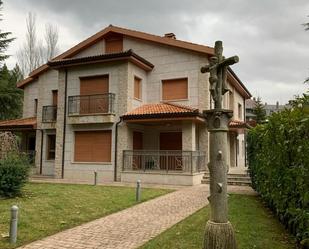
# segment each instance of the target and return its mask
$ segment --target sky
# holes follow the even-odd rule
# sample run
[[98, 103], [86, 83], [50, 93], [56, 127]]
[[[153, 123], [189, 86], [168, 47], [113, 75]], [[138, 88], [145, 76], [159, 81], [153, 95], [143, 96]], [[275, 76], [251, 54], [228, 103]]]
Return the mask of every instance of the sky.
[[149, 1], [143, 0], [35, 0], [3, 0], [2, 19], [0, 28], [2, 32], [10, 31], [16, 39], [10, 46], [8, 52], [11, 56], [6, 62], [11, 69], [16, 63], [16, 51], [24, 44], [26, 28], [26, 17], [28, 12], [35, 13], [37, 18], [37, 31], [40, 39], [44, 40], [44, 31], [46, 22], [58, 25], [59, 35], [58, 47], [61, 53], [109, 25], [114, 25], [160, 35], [171, 32], [175, 33], [178, 39], [214, 47], [215, 40], [222, 40], [226, 57], [236, 55], [240, 57], [240, 63], [231, 66], [254, 97], [260, 96], [265, 103], [273, 104], [279, 101], [282, 105], [297, 95], [304, 93], [309, 88], [309, 84], [303, 84], [304, 80], [309, 76], [309, 31], [305, 31], [302, 24], [309, 21], [309, 0], [261, 0], [257, 1], [241, 0], [163, 0]]

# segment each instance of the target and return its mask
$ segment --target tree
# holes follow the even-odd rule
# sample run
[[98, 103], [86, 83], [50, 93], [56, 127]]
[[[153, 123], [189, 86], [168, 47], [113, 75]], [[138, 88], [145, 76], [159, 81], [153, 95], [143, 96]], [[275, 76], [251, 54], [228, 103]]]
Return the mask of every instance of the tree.
[[0, 70], [0, 120], [12, 119], [20, 117], [22, 112], [22, 104], [23, 94], [22, 90], [17, 88], [16, 84], [22, 77], [18, 65], [16, 65], [14, 69], [10, 71], [5, 64]]
[[258, 124], [263, 123], [266, 119], [266, 112], [263, 104], [260, 97], [259, 96], [255, 102], [255, 107], [253, 109], [253, 114], [255, 114], [256, 115], [255, 119]]
[[[304, 25], [306, 31], [309, 31], [309, 22], [307, 23], [302, 24]], [[309, 83], [309, 76], [305, 81], [305, 83]], [[309, 17], [309, 16], [308, 15], [308, 17]]]
[[[11, 34], [11, 32], [1, 32], [1, 29], [0, 32], [0, 66], [2, 62], [10, 56], [5, 54], [5, 53], [9, 45], [15, 38], [9, 38], [9, 37]], [[3, 4], [2, 0], [0, 0], [0, 10], [2, 10], [2, 4]], [[0, 21], [2, 20], [1, 18]], [[0, 15], [1, 17], [1, 13]]]
[[57, 52], [58, 30], [57, 26], [48, 23], [45, 27], [45, 43], [38, 39], [36, 29], [36, 14], [29, 12], [26, 21], [27, 30], [26, 33], [26, 40], [22, 47], [21, 47], [17, 53], [17, 57], [18, 63], [23, 74], [23, 75], [27, 75], [36, 68], [48, 61], [50, 59], [54, 57]]

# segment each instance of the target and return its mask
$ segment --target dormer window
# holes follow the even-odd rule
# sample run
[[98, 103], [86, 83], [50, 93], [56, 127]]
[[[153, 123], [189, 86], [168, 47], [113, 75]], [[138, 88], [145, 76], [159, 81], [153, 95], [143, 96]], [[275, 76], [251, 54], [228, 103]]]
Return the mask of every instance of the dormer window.
[[123, 51], [123, 36], [117, 35], [118, 34], [114, 34], [107, 36], [105, 39], [105, 53], [118, 53]]

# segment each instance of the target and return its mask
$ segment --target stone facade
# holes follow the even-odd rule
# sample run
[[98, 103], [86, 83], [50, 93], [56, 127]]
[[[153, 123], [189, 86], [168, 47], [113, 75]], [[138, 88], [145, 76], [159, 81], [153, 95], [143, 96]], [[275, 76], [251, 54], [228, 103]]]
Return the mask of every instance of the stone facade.
[[[209, 74], [200, 74], [200, 68], [209, 62], [207, 56], [183, 49], [171, 47], [132, 38], [124, 37], [123, 42], [123, 51], [131, 49], [137, 54], [150, 62], [154, 65], [153, 71], [148, 72], [129, 61], [102, 63], [71, 67], [66, 70], [56, 70], [50, 69], [40, 75], [36, 81], [24, 87], [24, 117], [30, 117], [34, 115], [34, 99], [38, 99], [36, 142], [36, 162], [37, 174], [41, 166], [43, 175], [52, 175], [56, 178], [65, 178], [89, 181], [93, 179], [94, 170], [98, 172], [99, 181], [113, 181], [114, 177], [118, 181], [127, 179], [129, 181], [135, 180], [137, 175], [128, 173], [122, 176], [123, 150], [133, 150], [133, 131], [142, 131], [144, 135], [143, 146], [144, 150], [160, 150], [159, 143], [160, 132], [173, 131], [182, 131], [182, 150], [193, 151], [199, 150], [206, 152], [206, 163], [208, 159], [208, 135], [205, 123], [201, 122], [185, 121], [174, 122], [170, 124], [160, 123], [150, 126], [141, 124], [137, 125], [121, 122], [118, 126], [118, 134], [117, 149], [115, 139], [116, 123], [120, 120], [120, 116], [146, 103], [158, 103], [162, 101], [162, 81], [167, 79], [188, 78], [188, 99], [172, 102], [197, 108], [201, 111], [210, 109], [211, 105], [208, 80]], [[80, 95], [80, 77], [96, 75], [109, 75], [109, 92], [115, 94], [115, 113], [102, 116], [68, 116], [68, 102], [65, 114], [65, 88], [67, 82], [67, 96]], [[74, 131], [107, 130], [112, 130], [111, 162], [94, 163], [84, 162], [74, 162]], [[52, 104], [52, 90], [58, 90], [57, 122], [50, 124], [42, 123], [42, 110], [43, 106]], [[231, 94], [226, 94], [224, 98], [224, 107], [234, 109], [234, 115], [238, 115], [238, 103], [243, 103], [243, 98], [230, 84]], [[77, 58], [102, 54], [105, 46], [103, 39], [94, 44], [72, 57]], [[46, 160], [47, 134], [56, 134], [56, 152], [55, 161]], [[185, 185], [196, 184], [201, 177], [199, 173], [193, 176], [180, 175], [178, 184], [184, 183]], [[140, 78], [142, 86], [141, 100], [134, 99], [134, 77]], [[167, 183], [171, 181], [177, 185], [177, 174], [172, 176], [162, 176], [158, 183]], [[140, 176], [146, 179], [159, 179], [161, 174]], [[244, 165], [244, 157], [238, 156], [237, 161]], [[244, 139], [243, 135], [239, 133], [238, 138], [241, 144]], [[234, 141], [230, 141], [232, 154], [234, 152]], [[115, 174], [115, 161], [117, 161], [117, 169]], [[234, 164], [235, 162], [231, 159], [229, 164]], [[66, 125], [63, 124], [66, 117]]]

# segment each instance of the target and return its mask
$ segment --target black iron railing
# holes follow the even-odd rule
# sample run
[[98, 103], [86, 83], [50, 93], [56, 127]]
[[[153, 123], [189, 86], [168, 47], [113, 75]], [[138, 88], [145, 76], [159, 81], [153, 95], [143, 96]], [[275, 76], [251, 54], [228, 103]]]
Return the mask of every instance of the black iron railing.
[[42, 122], [55, 122], [57, 119], [57, 106], [53, 105], [49, 106], [43, 106], [42, 115]]
[[206, 171], [206, 167], [205, 152], [199, 151], [191, 151], [169, 150], [124, 150], [123, 153], [123, 171], [159, 171], [169, 173], [175, 172], [190, 173], [195, 173], [199, 172]]
[[71, 115], [77, 115], [98, 114], [105, 114], [114, 113], [114, 108], [115, 94], [113, 93], [109, 93], [105, 94], [85, 95], [69, 96], [68, 101], [68, 114]]

